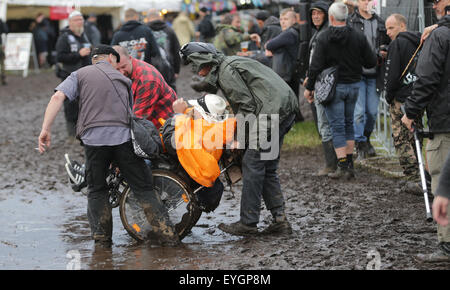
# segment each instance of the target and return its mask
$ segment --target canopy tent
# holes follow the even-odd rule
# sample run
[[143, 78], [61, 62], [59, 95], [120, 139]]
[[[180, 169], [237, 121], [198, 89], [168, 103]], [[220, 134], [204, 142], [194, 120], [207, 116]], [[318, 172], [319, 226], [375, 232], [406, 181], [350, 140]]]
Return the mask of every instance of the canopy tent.
[[75, 9], [79, 9], [84, 14], [92, 13], [103, 14], [111, 14], [118, 18], [122, 18], [123, 14], [123, 11], [129, 8], [133, 8], [139, 11], [145, 11], [151, 8], [155, 8], [159, 10], [165, 9], [169, 11], [180, 11], [181, 4], [181, 0], [105, 0], [0, 0], [0, 17], [3, 19], [14, 19], [27, 18], [40, 12], [49, 17], [49, 7], [75, 7]]

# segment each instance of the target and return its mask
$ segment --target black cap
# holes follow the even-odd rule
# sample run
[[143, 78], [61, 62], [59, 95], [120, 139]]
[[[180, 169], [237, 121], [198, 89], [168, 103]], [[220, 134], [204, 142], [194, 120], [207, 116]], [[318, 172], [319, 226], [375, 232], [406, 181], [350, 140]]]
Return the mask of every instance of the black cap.
[[204, 12], [202, 13], [206, 13], [210, 10], [207, 9], [209, 8], [203, 7], [199, 9], [201, 10], [200, 11]]
[[263, 10], [263, 11], [258, 12], [255, 17], [258, 20], [264, 21], [268, 18], [269, 18], [270, 15], [268, 11]]
[[91, 57], [93, 57], [97, 55], [107, 55], [112, 54], [117, 57], [117, 62], [120, 62], [120, 57], [119, 53], [110, 46], [108, 45], [100, 44], [93, 49], [91, 53]]

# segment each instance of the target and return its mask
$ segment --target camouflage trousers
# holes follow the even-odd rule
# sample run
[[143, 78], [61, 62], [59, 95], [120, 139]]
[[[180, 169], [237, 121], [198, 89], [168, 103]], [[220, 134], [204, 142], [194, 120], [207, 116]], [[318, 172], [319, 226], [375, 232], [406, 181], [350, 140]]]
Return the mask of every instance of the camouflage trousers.
[[[420, 181], [420, 176], [415, 143], [414, 134], [406, 128], [401, 121], [404, 114], [401, 109], [402, 103], [395, 101], [390, 106], [389, 110], [391, 118], [392, 135], [397, 155], [399, 158], [399, 162], [407, 179], [413, 181]], [[417, 118], [419, 119], [414, 121], [416, 128], [423, 129], [423, 126], [421, 118]], [[419, 136], [421, 145], [424, 139]]]

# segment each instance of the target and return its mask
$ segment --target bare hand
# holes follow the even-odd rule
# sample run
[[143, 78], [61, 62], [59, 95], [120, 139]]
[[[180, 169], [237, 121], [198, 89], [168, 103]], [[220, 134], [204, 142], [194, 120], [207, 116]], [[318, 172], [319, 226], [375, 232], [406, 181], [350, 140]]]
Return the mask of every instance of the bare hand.
[[406, 113], [402, 118], [401, 120], [403, 124], [407, 127], [410, 132], [412, 132], [415, 130], [412, 127], [413, 121], [415, 120], [409, 119], [406, 115]]
[[449, 202], [449, 199], [441, 196], [436, 196], [433, 202], [432, 208], [433, 218], [434, 218], [436, 222], [442, 226], [447, 226], [449, 222], [448, 219], [448, 214], [447, 210]]
[[313, 92], [306, 89], [304, 92], [304, 96], [305, 98], [310, 104], [313, 103], [314, 99]]
[[269, 50], [266, 49], [265, 52], [265, 56], [270, 57], [274, 56], [273, 55], [273, 53]]
[[80, 56], [83, 57], [84, 57], [90, 54], [91, 53], [91, 49], [87, 47], [83, 47], [85, 48], [81, 48], [79, 52]]
[[308, 81], [308, 77], [306, 77], [302, 85], [304, 87], [306, 87]]
[[39, 136], [38, 143], [39, 152], [42, 154], [43, 153], [50, 147], [51, 139], [51, 135], [49, 131], [42, 129], [42, 130]]
[[173, 102], [172, 106], [174, 111], [174, 113], [184, 113], [188, 106], [186, 102], [183, 98], [180, 98]]
[[439, 25], [435, 24], [434, 25], [426, 27], [424, 30], [423, 34], [422, 32], [421, 42], [424, 42], [435, 28], [439, 27], [437, 26]]

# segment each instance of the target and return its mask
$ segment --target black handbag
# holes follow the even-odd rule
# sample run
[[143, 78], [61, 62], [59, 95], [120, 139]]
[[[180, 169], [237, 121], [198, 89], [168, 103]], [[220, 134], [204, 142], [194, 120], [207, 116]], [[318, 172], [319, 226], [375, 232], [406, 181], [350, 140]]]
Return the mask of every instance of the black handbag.
[[319, 74], [315, 83], [314, 100], [319, 104], [325, 105], [330, 103], [334, 99], [337, 82], [338, 76], [338, 71], [337, 66], [333, 66], [323, 70], [320, 74]]

